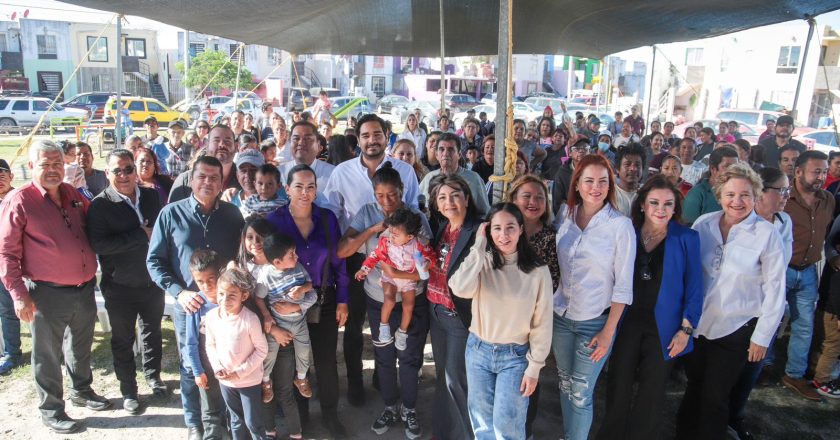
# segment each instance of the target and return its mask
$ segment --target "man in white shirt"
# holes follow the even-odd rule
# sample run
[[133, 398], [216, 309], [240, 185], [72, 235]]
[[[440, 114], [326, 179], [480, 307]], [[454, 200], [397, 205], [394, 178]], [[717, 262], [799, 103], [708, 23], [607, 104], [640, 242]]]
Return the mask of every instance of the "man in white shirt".
[[625, 120], [622, 125], [621, 132], [614, 138], [612, 146], [618, 149], [618, 148], [629, 143], [639, 142], [639, 137], [632, 130], [632, 126], [629, 121]]
[[[388, 144], [385, 121], [374, 114], [366, 114], [359, 119], [356, 126], [356, 131], [361, 151], [360, 157], [346, 161], [335, 167], [324, 189], [324, 195], [335, 208], [342, 231], [346, 231], [352, 218], [367, 204], [376, 202], [371, 180], [376, 171], [388, 161], [400, 175], [403, 185], [403, 200], [407, 207], [416, 210], [418, 206], [419, 189], [416, 175], [413, 168], [406, 163], [394, 158], [386, 156], [385, 151]], [[363, 346], [362, 328], [364, 323], [367, 305], [365, 292], [362, 283], [352, 281], [349, 290], [349, 316], [345, 325], [344, 342], [344, 353], [348, 382], [348, 401], [355, 406], [364, 405], [365, 396], [363, 384], [361, 353]], [[346, 259], [347, 273], [356, 273], [361, 267], [365, 255], [356, 253]]]
[[618, 180], [616, 186], [616, 204], [615, 208], [627, 217], [631, 217], [631, 207], [637, 196], [637, 192], [641, 182], [641, 173], [643, 165], [645, 162], [645, 152], [639, 144], [633, 143], [627, 145], [623, 148], [619, 149], [616, 161], [618, 164]]
[[284, 184], [290, 170], [295, 166], [301, 164], [305, 164], [312, 168], [315, 173], [317, 181], [318, 191], [322, 195], [336, 166], [317, 159], [318, 150], [317, 129], [311, 122], [302, 121], [292, 125], [289, 147], [293, 159], [280, 167], [281, 175], [281, 179]]
[[480, 216], [484, 216], [489, 212], [490, 208], [489, 202], [486, 195], [485, 185], [480, 175], [475, 172], [459, 166], [461, 157], [460, 150], [461, 149], [459, 137], [451, 133], [443, 133], [438, 140], [435, 149], [435, 154], [440, 164], [440, 169], [429, 172], [424, 178], [420, 184], [420, 191], [429, 201], [430, 185], [431, 181], [437, 176], [441, 174], [446, 175], [459, 175], [468, 183], [473, 201]]

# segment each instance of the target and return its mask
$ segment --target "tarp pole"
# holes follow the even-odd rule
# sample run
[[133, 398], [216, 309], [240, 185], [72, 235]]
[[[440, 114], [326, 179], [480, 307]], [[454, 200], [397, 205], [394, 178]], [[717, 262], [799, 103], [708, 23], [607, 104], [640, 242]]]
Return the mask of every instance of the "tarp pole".
[[184, 61], [184, 73], [183, 77], [185, 97], [188, 101], [191, 97], [190, 89], [186, 84], [186, 76], [190, 66], [190, 53], [189, 49], [190, 47], [189, 43], [190, 31], [187, 29], [185, 29], [184, 54], [185, 54]]
[[806, 19], [809, 25], [809, 29], [806, 41], [805, 41], [802, 61], [799, 65], [799, 75], [795, 92], [792, 110], [792, 116], [794, 120], [798, 120], [798, 111], [797, 109], [801, 86], [803, 80], [806, 62], [810, 44], [816, 24], [816, 22], [813, 17], [808, 16]]
[[[512, 9], [511, 0], [500, 0], [499, 5], [499, 25], [497, 86], [496, 115], [494, 121], [496, 125], [494, 133], [495, 140], [494, 159], [494, 176], [501, 176], [505, 175], [505, 161], [507, 152], [504, 143], [507, 131], [513, 127], [507, 127], [507, 114], [509, 94], [510, 65], [512, 56], [510, 46], [511, 33], [510, 28]], [[493, 204], [502, 200], [505, 182], [497, 181], [493, 185]]]
[[237, 106], [238, 102], [238, 94], [240, 87], [240, 78], [242, 66], [242, 62], [244, 53], [244, 43], [240, 43], [238, 50], [239, 54], [238, 55], [238, 59], [236, 80], [235, 91], [234, 93], [233, 108], [235, 112], [238, 108]]
[[[651, 114], [651, 109], [653, 93], [653, 83], [655, 71], [656, 53], [656, 49], [655, 44], [652, 48], [652, 53], [651, 72], [649, 84], [649, 88], [647, 91], [648, 102], [647, 105], [647, 113], [646, 111], [648, 125], [653, 120]], [[646, 133], [647, 127], [643, 127], [642, 133]]]
[[448, 89], [445, 83], [445, 65], [444, 24], [444, 15], [443, 0], [439, 0], [439, 10], [440, 32], [440, 42], [441, 70], [440, 75], [441, 79], [440, 114], [442, 117], [445, 113], [445, 96]]
[[116, 27], [116, 51], [117, 73], [117, 81], [115, 107], [115, 148], [122, 148], [122, 106], [121, 97], [123, 89], [123, 84], [122, 47], [122, 24], [123, 14], [119, 14], [117, 18]]
[[610, 82], [610, 69], [609, 65], [610, 61], [610, 56], [608, 55], [605, 59], [604, 73], [602, 76], [602, 81], [601, 94], [604, 95], [605, 113], [611, 113], [610, 104], [610, 93], [611, 89]]

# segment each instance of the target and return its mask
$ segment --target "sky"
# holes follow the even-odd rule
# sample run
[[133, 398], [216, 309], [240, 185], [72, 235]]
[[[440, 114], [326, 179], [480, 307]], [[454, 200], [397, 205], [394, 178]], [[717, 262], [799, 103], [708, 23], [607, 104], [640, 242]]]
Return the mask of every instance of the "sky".
[[[20, 16], [24, 10], [29, 9], [29, 18], [83, 22], [99, 22], [104, 23], [112, 17], [113, 13], [81, 7], [53, 0], [4, 0], [0, 5], [0, 20], [8, 20], [13, 12], [17, 12]], [[127, 23], [125, 27], [134, 28], [155, 29], [159, 32], [158, 44], [161, 49], [176, 49], [178, 28], [155, 21], [135, 16], [126, 16]], [[835, 28], [840, 28], [840, 10], [817, 16], [817, 24], [822, 25], [829, 25]], [[622, 52], [614, 55], [630, 60], [649, 58], [651, 50], [647, 47]]]

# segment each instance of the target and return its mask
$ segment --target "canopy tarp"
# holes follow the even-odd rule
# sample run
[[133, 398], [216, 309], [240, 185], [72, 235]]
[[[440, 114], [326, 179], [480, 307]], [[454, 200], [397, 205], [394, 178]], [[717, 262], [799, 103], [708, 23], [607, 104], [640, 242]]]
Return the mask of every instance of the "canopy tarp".
[[[416, 56], [440, 56], [439, 0], [61, 0], [71, 4], [144, 17], [193, 31], [232, 39], [249, 44], [261, 44], [299, 54], [312, 53]], [[715, 36], [755, 27], [814, 16], [840, 8], [839, 0], [644, 0], [513, 0], [513, 53], [566, 54], [594, 58], [636, 47]], [[494, 55], [498, 53], [498, 0], [444, 0], [446, 56]]]

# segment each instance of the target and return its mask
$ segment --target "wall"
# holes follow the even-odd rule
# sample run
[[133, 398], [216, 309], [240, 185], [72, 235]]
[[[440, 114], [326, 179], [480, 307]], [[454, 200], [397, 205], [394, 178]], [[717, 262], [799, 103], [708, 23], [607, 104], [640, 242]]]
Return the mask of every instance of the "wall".
[[[30, 19], [19, 19], [21, 39], [23, 48], [24, 74], [29, 80], [31, 90], [39, 91], [38, 72], [61, 72], [63, 81], [67, 82], [75, 65], [72, 61], [71, 40], [68, 22]], [[45, 29], [47, 35], [56, 36], [56, 59], [38, 59], [37, 35], [44, 35]], [[64, 93], [64, 97], [70, 97], [79, 92], [75, 81], [70, 81]]]

